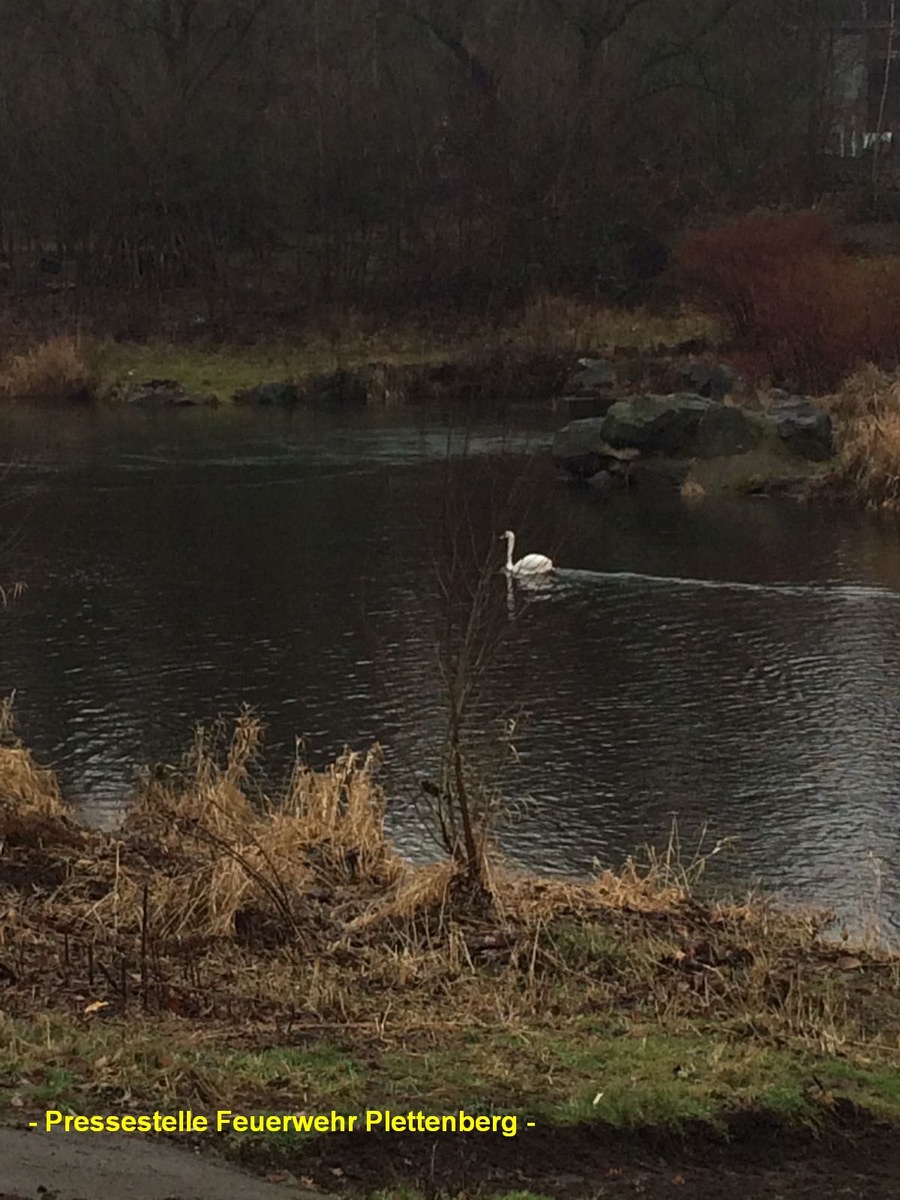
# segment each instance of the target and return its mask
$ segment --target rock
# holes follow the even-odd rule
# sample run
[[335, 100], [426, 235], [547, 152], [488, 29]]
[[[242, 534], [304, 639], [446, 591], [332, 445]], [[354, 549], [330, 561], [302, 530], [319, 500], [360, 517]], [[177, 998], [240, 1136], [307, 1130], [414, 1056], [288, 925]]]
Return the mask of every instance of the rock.
[[645, 496], [660, 495], [668, 496], [678, 491], [691, 473], [695, 460], [687, 458], [650, 457], [636, 459], [629, 472], [629, 483], [640, 490]]
[[569, 375], [562, 387], [562, 395], [554, 399], [553, 405], [555, 410], [563, 410], [572, 415], [580, 415], [584, 417], [603, 415], [617, 398], [613, 390], [618, 382], [618, 375], [614, 364], [604, 359], [584, 358], [579, 360], [578, 369]]
[[608, 444], [602, 435], [604, 418], [586, 418], [570, 422], [555, 435], [551, 454], [555, 462], [570, 474], [580, 479], [589, 479], [602, 471], [623, 471], [631, 461], [638, 456], [638, 451], [630, 448], [619, 449]]
[[695, 337], [680, 342], [671, 348], [671, 352], [677, 355], [696, 355], [705, 353], [710, 349], [709, 340], [704, 337]]
[[606, 492], [615, 487], [628, 487], [632, 482], [632, 458], [637, 459], [640, 454], [636, 451], [630, 451], [628, 458], [619, 459], [609, 458], [608, 465], [586, 479], [587, 486], [599, 492]]
[[406, 401], [409, 372], [383, 363], [373, 363], [348, 370], [342, 369], [313, 377], [301, 388], [287, 381], [266, 383], [236, 392], [233, 400], [238, 404], [270, 407], [291, 408], [302, 402], [315, 407], [360, 407], [370, 404], [389, 405]]
[[587, 479], [601, 469], [603, 452], [609, 447], [603, 435], [604, 418], [586, 418], [570, 422], [556, 433], [552, 447], [552, 456], [555, 462], [573, 475]]
[[617, 374], [619, 382], [623, 389], [632, 394], [649, 394], [668, 395], [682, 390], [684, 385], [679, 366], [670, 357], [651, 355], [641, 352], [636, 355], [618, 364]]
[[706, 496], [706, 492], [703, 486], [696, 479], [686, 478], [682, 484], [680, 490], [680, 495], [683, 500], [692, 502], [703, 500]]
[[696, 394], [716, 400], [721, 400], [735, 389], [738, 380], [735, 375], [727, 366], [702, 362], [694, 362], [683, 365], [678, 372], [680, 386]]
[[369, 399], [369, 384], [360, 369], [350, 370], [341, 369], [316, 376], [309, 380], [304, 388], [303, 399], [313, 407], [338, 408], [365, 407]]
[[614, 402], [621, 397], [614, 394], [602, 395], [568, 395], [554, 397], [552, 401], [552, 409], [571, 420], [604, 416]]
[[218, 406], [218, 396], [187, 393], [182, 385], [174, 380], [152, 379], [132, 386], [124, 398], [127, 403], [136, 407], [151, 408], [211, 406]]
[[696, 433], [694, 453], [703, 459], [744, 453], [759, 446], [766, 436], [764, 420], [735, 406], [716, 405], [701, 416]]
[[674, 393], [670, 395], [643, 395], [619, 401], [612, 405], [602, 422], [597, 435], [614, 447], [634, 447], [644, 454], [674, 456], [686, 456], [695, 453], [697, 433], [701, 418], [715, 406], [712, 400], [690, 393]]
[[606, 470], [601, 470], [588, 477], [586, 481], [588, 486], [599, 492], [608, 492], [611, 488], [613, 484], [613, 477], [610, 471]]
[[569, 376], [564, 385], [563, 392], [567, 395], [590, 393], [594, 394], [615, 386], [617, 382], [617, 372], [614, 364], [606, 359], [583, 358], [578, 360], [578, 369]]
[[402, 374], [411, 401], [445, 401], [454, 402], [483, 397], [511, 399], [517, 403], [532, 399], [546, 400], [560, 394], [571, 367], [571, 359], [568, 355], [527, 353], [522, 354], [506, 348], [457, 361], [391, 369]]
[[785, 445], [794, 455], [813, 461], [824, 461], [834, 456], [833, 432], [830, 414], [804, 397], [777, 391], [773, 395], [773, 402], [765, 411], [765, 417], [772, 424]]
[[234, 404], [266, 407], [274, 407], [289, 408], [298, 404], [301, 397], [298, 388], [292, 383], [285, 381], [264, 383], [255, 387], [240, 390], [234, 393]]
[[718, 458], [694, 459], [689, 477], [709, 495], [728, 493], [749, 494], [775, 494], [787, 491], [797, 491], [820, 470], [810, 462], [790, 455], [776, 437], [743, 454], [733, 454]]

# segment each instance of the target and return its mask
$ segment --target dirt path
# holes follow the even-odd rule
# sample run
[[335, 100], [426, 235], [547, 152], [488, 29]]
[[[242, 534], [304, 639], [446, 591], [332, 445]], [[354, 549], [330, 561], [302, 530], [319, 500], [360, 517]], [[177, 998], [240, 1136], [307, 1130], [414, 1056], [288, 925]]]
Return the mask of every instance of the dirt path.
[[895, 1128], [854, 1120], [817, 1138], [801, 1133], [791, 1134], [753, 1118], [734, 1124], [728, 1141], [697, 1132], [678, 1140], [619, 1133], [594, 1126], [537, 1129], [515, 1138], [402, 1136], [390, 1138], [373, 1135], [349, 1141], [338, 1134], [305, 1147], [302, 1173], [324, 1187], [333, 1187], [336, 1169], [343, 1184], [362, 1194], [404, 1185], [418, 1188], [427, 1195], [486, 1194], [525, 1190], [565, 1200], [722, 1200], [724, 1196], [752, 1200], [823, 1200], [839, 1196], [844, 1200], [897, 1200], [900, 1195], [900, 1135]]
[[[0, 1200], [129, 1200], [272, 1200], [298, 1200], [313, 1196], [287, 1181], [279, 1185], [256, 1178], [205, 1155], [196, 1154], [161, 1141], [153, 1142], [127, 1136], [47, 1134], [29, 1130], [0, 1128]], [[323, 1200], [322, 1194], [317, 1192], [315, 1200]]]

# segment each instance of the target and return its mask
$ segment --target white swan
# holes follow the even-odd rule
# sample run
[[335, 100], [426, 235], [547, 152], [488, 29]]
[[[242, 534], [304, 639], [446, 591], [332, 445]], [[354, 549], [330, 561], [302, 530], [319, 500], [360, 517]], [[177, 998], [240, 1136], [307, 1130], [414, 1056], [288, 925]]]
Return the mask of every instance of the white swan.
[[507, 557], [504, 569], [508, 575], [525, 575], [542, 574], [553, 570], [553, 562], [549, 557], [539, 554], [528, 554], [517, 562], [513, 562], [513, 554], [515, 542], [515, 535], [513, 531], [507, 529], [501, 536], [501, 540], [505, 539], [507, 543]]

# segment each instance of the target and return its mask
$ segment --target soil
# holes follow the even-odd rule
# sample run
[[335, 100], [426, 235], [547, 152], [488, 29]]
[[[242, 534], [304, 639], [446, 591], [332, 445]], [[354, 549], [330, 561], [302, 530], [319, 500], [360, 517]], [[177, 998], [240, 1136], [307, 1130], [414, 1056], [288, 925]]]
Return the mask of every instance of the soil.
[[658, 1200], [720, 1200], [728, 1195], [748, 1200], [817, 1200], [838, 1195], [848, 1200], [896, 1200], [900, 1187], [900, 1138], [895, 1127], [874, 1123], [848, 1111], [837, 1116], [832, 1128], [816, 1136], [786, 1132], [775, 1124], [750, 1117], [733, 1125], [727, 1139], [691, 1130], [677, 1140], [650, 1134], [628, 1135], [591, 1126], [523, 1131], [515, 1139], [482, 1135], [430, 1137], [426, 1135], [331, 1135], [305, 1144], [301, 1157], [286, 1163], [256, 1162], [268, 1177], [255, 1179], [213, 1158], [160, 1142], [124, 1137], [67, 1137], [0, 1128], [0, 1186], [12, 1190], [0, 1193], [0, 1200], [140, 1200], [278, 1200], [278, 1196], [310, 1200], [310, 1187], [318, 1187], [317, 1200], [327, 1200], [326, 1189], [368, 1194], [394, 1187], [418, 1187], [426, 1196], [529, 1191], [566, 1200], [632, 1200], [643, 1195]]
[[515, 1138], [487, 1135], [429, 1137], [425, 1135], [331, 1135], [305, 1147], [302, 1163], [288, 1164], [297, 1174], [322, 1186], [364, 1194], [402, 1185], [419, 1188], [426, 1196], [527, 1191], [564, 1200], [624, 1200], [646, 1195], [654, 1200], [720, 1200], [731, 1195], [746, 1200], [816, 1200], [831, 1197], [895, 1200], [900, 1193], [900, 1137], [895, 1127], [875, 1124], [851, 1111], [837, 1115], [832, 1129], [817, 1135], [785, 1132], [784, 1128], [754, 1117], [734, 1123], [727, 1139], [690, 1131], [678, 1139], [649, 1134], [628, 1135], [592, 1126], [524, 1130]]

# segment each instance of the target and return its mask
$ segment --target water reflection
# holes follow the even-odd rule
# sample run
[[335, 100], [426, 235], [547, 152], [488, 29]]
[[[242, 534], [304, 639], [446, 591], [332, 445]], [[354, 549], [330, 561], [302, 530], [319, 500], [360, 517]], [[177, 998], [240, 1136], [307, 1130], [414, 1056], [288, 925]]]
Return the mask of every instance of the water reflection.
[[[24, 738], [55, 765], [92, 820], [113, 819], [140, 763], [179, 755], [194, 724], [251, 703], [267, 718], [274, 768], [286, 767], [299, 733], [315, 762], [379, 739], [385, 746], [392, 830], [408, 854], [430, 853], [418, 808], [417, 771], [432, 772], [443, 733], [443, 691], [434, 649], [443, 610], [425, 513], [441, 502], [447, 458], [465, 451], [467, 499], [480, 535], [497, 549], [494, 502], [545, 434], [488, 425], [453, 441], [439, 425], [381, 416], [334, 423], [310, 415], [121, 414], [27, 423], [20, 415], [1, 429], [13, 467], [2, 484], [24, 529], [3, 573], [32, 584], [24, 600], [2, 619], [0, 690], [16, 689]], [[559, 873], [617, 862], [647, 841], [664, 842], [676, 813], [686, 842], [736, 836], [736, 853], [715, 858], [715, 877], [742, 886], [757, 879], [797, 900], [828, 903], [857, 918], [873, 886], [872, 853], [885, 863], [880, 900], [884, 922], [900, 933], [898, 682], [900, 678], [900, 542], [893, 531], [863, 516], [752, 502], [683, 507], [571, 492], [537, 472], [521, 527], [562, 566], [551, 575], [512, 581], [497, 571], [494, 588], [506, 633], [481, 700], [486, 736], [499, 718], [519, 718], [518, 755], [502, 779], [508, 799], [521, 815], [504, 836], [509, 855], [525, 865]]]

